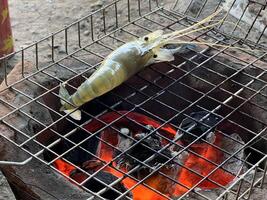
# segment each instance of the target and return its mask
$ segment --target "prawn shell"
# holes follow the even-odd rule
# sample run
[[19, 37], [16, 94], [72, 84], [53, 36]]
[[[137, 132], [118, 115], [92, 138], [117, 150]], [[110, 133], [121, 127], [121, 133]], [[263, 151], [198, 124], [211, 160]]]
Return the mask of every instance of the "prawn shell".
[[146, 66], [146, 64], [151, 56], [148, 58], [149, 55], [144, 56], [140, 56], [142, 53], [142, 47], [134, 42], [130, 42], [120, 47], [106, 58], [98, 69], [83, 83], [81, 85], [73, 95], [71, 95], [70, 100], [75, 105], [78, 107], [89, 101], [106, 93], [118, 86], [129, 78], [136, 73]]

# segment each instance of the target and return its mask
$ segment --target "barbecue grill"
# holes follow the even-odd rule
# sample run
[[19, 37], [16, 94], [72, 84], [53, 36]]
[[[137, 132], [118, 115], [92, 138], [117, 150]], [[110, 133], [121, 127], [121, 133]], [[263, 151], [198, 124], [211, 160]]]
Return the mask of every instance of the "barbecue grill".
[[[239, 1], [199, 1], [195, 0], [187, 1], [180, 0], [167, 2], [153, 0], [145, 1], [117, 0], [110, 3], [43, 39], [14, 53], [0, 58], [0, 63], [5, 71], [5, 76], [1, 88], [1, 142], [0, 165], [18, 199], [74, 199], [223, 199], [246, 199], [253, 198], [253, 191], [264, 186], [266, 170], [267, 99], [266, 50], [266, 1]], [[60, 111], [59, 84], [65, 82], [68, 90], [73, 91], [98, 67], [103, 59], [117, 47], [129, 40], [159, 29], [169, 32], [187, 27], [216, 11], [220, 7], [224, 7], [226, 11], [216, 18], [226, 17], [218, 26], [184, 36], [184, 40], [194, 42], [208, 42], [208, 44], [190, 45], [185, 53], [177, 54], [174, 62], [154, 64], [148, 67], [117, 88], [81, 107], [82, 121], [76, 121]], [[19, 62], [8, 75], [8, 71], [14, 61]], [[49, 184], [49, 178], [55, 182], [47, 186], [42, 185], [45, 181]], [[33, 177], [25, 183], [25, 179], [28, 175]], [[197, 169], [202, 165], [210, 170]], [[189, 159], [199, 163], [196, 167]], [[66, 197], [56, 195], [65, 192]], [[81, 195], [72, 197], [73, 193]], [[82, 34], [86, 30], [88, 34]]]

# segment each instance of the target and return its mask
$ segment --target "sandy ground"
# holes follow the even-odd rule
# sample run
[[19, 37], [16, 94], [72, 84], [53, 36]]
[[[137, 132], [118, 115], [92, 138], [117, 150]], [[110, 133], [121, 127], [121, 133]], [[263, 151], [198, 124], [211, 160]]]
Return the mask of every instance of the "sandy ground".
[[[55, 0], [9, 0], [9, 11], [11, 19], [11, 23], [14, 41], [15, 50], [18, 50], [31, 44], [34, 42], [39, 40], [60, 29], [64, 28], [64, 26], [69, 24], [97, 9], [111, 1], [112, 0], [74, 0], [76, 1], [68, 0], [61, 1]], [[14, 66], [18, 61], [16, 58], [9, 61], [10, 65], [7, 70], [10, 71], [12, 66]], [[4, 70], [2, 67], [0, 70], [0, 83], [3, 79], [4, 75]]]
[[[15, 48], [18, 49], [29, 44], [46, 36], [50, 33], [55, 31], [83, 16], [96, 9], [102, 6], [102, 5], [108, 1], [102, 0], [66, 0], [62, 1], [56, 0], [9, 0], [10, 11], [13, 34], [15, 44]], [[0, 172], [0, 200], [9, 199], [13, 199], [6, 196], [12, 195], [8, 188], [8, 184], [4, 180], [2, 175]], [[258, 190], [253, 194], [251, 199], [267, 199], [266, 193], [267, 191], [267, 186], [265, 185], [263, 190]], [[1, 79], [1, 73], [0, 76]]]
[[15, 45], [16, 49], [30, 44], [34, 41], [36, 41], [48, 35], [48, 34], [57, 30], [87, 14], [97, 8], [103, 5], [103, 1], [95, 0], [66, 0], [62, 1], [54, 0], [9, 0], [9, 3], [13, 34], [15, 41]]

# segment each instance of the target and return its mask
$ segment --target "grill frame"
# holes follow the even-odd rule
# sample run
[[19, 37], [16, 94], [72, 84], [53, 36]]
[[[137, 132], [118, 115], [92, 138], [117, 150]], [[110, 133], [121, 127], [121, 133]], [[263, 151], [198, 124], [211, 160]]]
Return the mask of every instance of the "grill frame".
[[[158, 2], [149, 1], [149, 12], [142, 14], [143, 10], [141, 9], [142, 1], [138, 0], [137, 5], [136, 17], [132, 20], [131, 12], [135, 12], [130, 9], [133, 2], [121, 0], [118, 0], [90, 14], [55, 33], [52, 34], [48, 37], [37, 42], [23, 49], [0, 59], [0, 63], [3, 63], [5, 71], [5, 83], [7, 87], [3, 92], [11, 89], [23, 96], [27, 97], [30, 101], [18, 108], [6, 101], [0, 100], [2, 104], [12, 107], [13, 110], [6, 115], [0, 118], [1, 122], [18, 133], [24, 135], [29, 138], [21, 144], [17, 143], [10, 139], [2, 135], [7, 140], [30, 155], [25, 161], [15, 162], [1, 161], [0, 164], [11, 164], [23, 165], [31, 161], [32, 158], [37, 159], [46, 164], [51, 166], [55, 170], [60, 173], [58, 170], [51, 165], [55, 159], [49, 163], [39, 157], [45, 150], [51, 151], [51, 147], [56, 144], [57, 141], [47, 146], [40, 143], [35, 138], [45, 130], [48, 129], [54, 132], [64, 140], [68, 140], [68, 134], [64, 136], [56, 132], [52, 127], [57, 124], [57, 122], [63, 119], [69, 120], [66, 115], [61, 114], [37, 100], [48, 93], [52, 93], [59, 98], [57, 94], [52, 91], [56, 88], [47, 88], [31, 79], [30, 78], [39, 73], [43, 73], [47, 76], [51, 77], [51, 75], [45, 72], [45, 70], [56, 65], [74, 73], [75, 74], [71, 79], [81, 76], [91, 69], [94, 68], [100, 64], [100, 62], [94, 65], [92, 65], [76, 57], [75, 54], [81, 51], [84, 51], [99, 57], [102, 59], [105, 57], [97, 52], [89, 51], [86, 48], [91, 45], [95, 44], [99, 44], [108, 49], [108, 45], [100, 44], [102, 40], [109, 37], [120, 42], [124, 42], [126, 41], [112, 34], [121, 30], [132, 36], [137, 36], [136, 33], [126, 30], [127, 27], [133, 24], [141, 29], [148, 31], [154, 30], [137, 24], [139, 21], [144, 19], [156, 24], [157, 26], [162, 25], [154, 20], [146, 17], [159, 13], [161, 17], [168, 18], [170, 13], [171, 17], [176, 16], [177, 20], [172, 23], [179, 23], [184, 20], [188, 22], [193, 23], [197, 19], [174, 12], [175, 10], [169, 10], [164, 7], [160, 7]], [[36, 103], [61, 117], [48, 126], [37, 120], [38, 123], [45, 127], [42, 131], [31, 137], [29, 137], [19, 129], [5, 121], [6, 118], [16, 112], [19, 112], [31, 119], [37, 121], [33, 117], [23, 111], [23, 108], [33, 102], [38, 102]], [[263, 186], [265, 175], [262, 175], [259, 179], [255, 179], [258, 167], [260, 163], [266, 162], [266, 154], [265, 156], [254, 165], [245, 173], [239, 176], [236, 181], [223, 192], [218, 199], [221, 197], [225, 197], [229, 192], [234, 193], [237, 197], [237, 199], [243, 197], [247, 192], [250, 196], [253, 186], [261, 182]], [[22, 65], [22, 79], [15, 83], [8, 83], [7, 71], [7, 64], [10, 58], [15, 55], [20, 58]], [[266, 72], [266, 70], [260, 69], [262, 73], [255, 77], [249, 74], [245, 74], [253, 79], [246, 84], [238, 83], [243, 88], [232, 94], [228, 91], [232, 96], [228, 98], [223, 102], [218, 103], [226, 104], [235, 96], [236, 96], [245, 89], [251, 90], [253, 89], [249, 87], [255, 80], [263, 82], [265, 86], [258, 90], [253, 90], [254, 93], [251, 97], [243, 101], [246, 103], [256, 95], [260, 94], [266, 98], [266, 96], [260, 92], [267, 86], [266, 81], [260, 79]], [[28, 81], [47, 91], [34, 98], [15, 88], [16, 85], [25, 82], [23, 81]], [[46, 39], [51, 41], [51, 64], [47, 64], [43, 67], [40, 66], [39, 49], [39, 44], [46, 43]], [[82, 47], [80, 23], [86, 19], [90, 19], [91, 27], [91, 36], [92, 42]], [[70, 57], [76, 59], [80, 62], [90, 67], [90, 68], [79, 73], [67, 66], [60, 63], [63, 60]], [[105, 11], [111, 7], [115, 7], [115, 12], [117, 28], [109, 33], [106, 26], [107, 20], [105, 16]], [[239, 183], [241, 188], [244, 177], [248, 175], [252, 170], [255, 170], [253, 180], [247, 191], [240, 193], [240, 189], [235, 193], [231, 189]], [[69, 32], [68, 30], [75, 26], [79, 27], [76, 32], [78, 39], [78, 46], [81, 48], [71, 52], [68, 38]], [[119, 21], [117, 7], [120, 2], [127, 4], [128, 21], [129, 22], [121, 26], [118, 25]], [[248, 40], [247, 37], [236, 39], [235, 37], [231, 37], [231, 43], [226, 43], [226, 45], [231, 45], [236, 46], [240, 43], [251, 47], [265, 49], [266, 47]], [[66, 56], [58, 59], [55, 57], [60, 56], [55, 53], [55, 41], [60, 34], [64, 34], [64, 40]], [[227, 51], [228, 47], [222, 48], [222, 49], [214, 47], [207, 47], [201, 52], [197, 52], [197, 54], [203, 54], [211, 48], [218, 52], [212, 56], [208, 57], [206, 61], [197, 65], [196, 68], [204, 67], [204, 64], [218, 55], [223, 54]], [[34, 55], [33, 57], [29, 56], [34, 62], [37, 71], [31, 74], [27, 75], [24, 74], [24, 65], [27, 55]], [[98, 14], [103, 13], [102, 23], [103, 21], [103, 35], [96, 39], [95, 33], [96, 29], [94, 23], [94, 17], [100, 15]], [[251, 67], [258, 67], [253, 64], [263, 59], [267, 53], [265, 53], [259, 56], [254, 56], [254, 61], [250, 63], [249, 62], [242, 68], [236, 71], [236, 74], [243, 73], [244, 69]], [[42, 147], [42, 150], [34, 154], [23, 147], [26, 143], [33, 141]], [[196, 37], [189, 37], [189, 39], [196, 40], [204, 35], [215, 32], [222, 33], [219, 29], [205, 31]], [[215, 89], [234, 76], [235, 72], [232, 76], [226, 77], [224, 81], [217, 85], [212, 84]], [[252, 142], [258, 137], [262, 138], [261, 134], [265, 132], [267, 128], [265, 123], [265, 128], [259, 133], [255, 134], [255, 137]], [[243, 104], [237, 107], [228, 115], [221, 120], [224, 120], [234, 112], [238, 110]], [[209, 95], [210, 91], [201, 98], [193, 102], [192, 105], [196, 104], [203, 98]], [[78, 128], [87, 131], [82, 127], [85, 123], [81, 125], [71, 121]], [[160, 94], [156, 94], [155, 96], [148, 97], [143, 103], [151, 99], [155, 99]], [[179, 198], [182, 198], [197, 187], [196, 185]], [[74, 145], [70, 150], [74, 149], [85, 141], [81, 141], [80, 143]], [[194, 69], [186, 71], [184, 76], [191, 74]], [[83, 111], [85, 113], [94, 119], [99, 120], [97, 117]], [[103, 199], [103, 198], [83, 187], [86, 190], [96, 196]], [[182, 79], [183, 76], [173, 80], [175, 83]], [[183, 113], [184, 116], [190, 117], [182, 112], [176, 110], [177, 114]], [[164, 121], [162, 125], [169, 123], [171, 119]], [[218, 108], [208, 112], [212, 113], [221, 108], [220, 106], [219, 108]], [[108, 188], [115, 190], [111, 186], [103, 183]], [[134, 105], [134, 109], [141, 106], [142, 104]], [[192, 62], [193, 58], [192, 56], [191, 58], [186, 60], [188, 62]], [[196, 191], [193, 191], [204, 198], [202, 194]], [[248, 141], [243, 147], [244, 148], [250, 144]], [[54, 77], [52, 77], [60, 82], [64, 81]], [[81, 186], [83, 185], [85, 181], [81, 183], [75, 183]], [[168, 76], [168, 74], [163, 74], [158, 71], [162, 76]], [[96, 175], [95, 174], [89, 175], [89, 179]], [[171, 27], [171, 23], [166, 26], [162, 28]], [[72, 85], [68, 84], [68, 86], [77, 89], [77, 88]], [[200, 140], [202, 136], [200, 136], [194, 140]], [[60, 155], [56, 159], [61, 158], [66, 152], [64, 154]], [[266, 172], [266, 167], [264, 170], [260, 169], [265, 174]], [[255, 105], [265, 110], [261, 105]], [[180, 1], [176, 1], [174, 4], [174, 9], [176, 4]], [[87, 173], [77, 166], [75, 166], [85, 173]], [[182, 66], [183, 64], [180, 66], [171, 66], [176, 68]], [[128, 101], [127, 98], [120, 101]], [[155, 133], [155, 131], [149, 134], [148, 136]], [[190, 145], [182, 150], [185, 151]], [[225, 42], [214, 39], [218, 42]], [[126, 114], [125, 114], [120, 117], [126, 117]], [[210, 130], [215, 127], [208, 127]], [[143, 161], [141, 165], [146, 165]], [[115, 111], [112, 107], [108, 108]], [[124, 173], [127, 177], [130, 172], [126, 174]], [[167, 90], [167, 88], [163, 88], [162, 90]], [[174, 141], [169, 141], [173, 144], [174, 144]], [[234, 54], [230, 56], [234, 58]], [[143, 91], [135, 91], [139, 93]], [[107, 126], [111, 126], [111, 124], [107, 124]], [[108, 162], [105, 166], [109, 166]], [[109, 49], [114, 51], [114, 48]], [[158, 115], [153, 117], [158, 118]], [[204, 180], [208, 177], [203, 177]], [[149, 185], [150, 189], [154, 190]], [[219, 164], [216, 169], [220, 167]], [[189, 130], [186, 131], [190, 134]], [[123, 196], [126, 194], [120, 194]], [[208, 37], [213, 37], [209, 35]]]

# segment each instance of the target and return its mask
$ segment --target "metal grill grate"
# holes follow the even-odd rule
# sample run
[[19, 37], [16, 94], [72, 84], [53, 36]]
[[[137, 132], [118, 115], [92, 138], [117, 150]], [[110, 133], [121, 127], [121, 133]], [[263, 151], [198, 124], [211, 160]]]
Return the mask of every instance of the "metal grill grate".
[[[146, 33], [159, 29], [171, 31], [186, 27], [193, 23], [207, 13], [209, 1], [203, 1], [196, 15], [192, 15], [191, 10], [195, 1], [191, 1], [186, 7], [180, 8], [180, 1], [173, 2], [172, 9], [155, 1], [141, 1], [119, 0], [112, 3], [36, 43], [13, 54], [0, 59], [2, 64], [6, 71], [5, 82], [7, 86], [1, 93], [0, 101], [2, 105], [9, 109], [8, 113], [1, 117], [1, 123], [13, 130], [17, 135], [14, 140], [2, 135], [5, 139], [28, 154], [26, 161], [16, 162], [1, 161], [0, 164], [18, 164], [22, 165], [34, 158], [39, 160], [63, 175], [53, 164], [57, 159], [61, 159], [88, 175], [85, 181], [75, 183], [99, 198], [104, 199], [100, 195], [108, 189], [114, 190], [119, 193], [118, 199], [122, 197], [132, 199], [126, 195], [141, 184], [158, 194], [167, 199], [172, 199], [144, 182], [149, 178], [158, 173], [175, 184], [181, 185], [178, 181], [163, 173], [160, 169], [171, 162], [186, 168], [183, 164], [175, 162], [175, 158], [184, 152], [189, 152], [217, 166], [208, 175], [199, 174], [192, 169], [187, 169], [201, 177], [201, 181], [191, 187], [182, 186], [188, 190], [176, 199], [181, 199], [192, 193], [201, 199], [213, 199], [197, 190], [198, 186], [207, 179], [222, 189], [217, 199], [240, 199], [246, 196], [250, 197], [253, 188], [263, 185], [266, 170], [264, 166], [266, 159], [266, 151], [254, 145], [260, 142], [266, 144], [266, 131], [267, 127], [266, 114], [266, 88], [267, 76], [264, 67], [267, 53], [262, 53], [230, 49], [231, 46], [248, 47], [266, 49], [264, 42], [264, 37], [265, 28], [258, 33], [254, 25], [267, 3], [248, 2], [246, 9], [252, 4], [260, 7], [252, 24], [246, 26], [246, 32], [241, 35], [236, 36], [238, 28], [243, 23], [242, 18], [238, 19], [232, 24], [225, 23], [220, 27], [188, 35], [184, 38], [189, 41], [207, 41], [225, 45], [225, 47], [219, 47], [204, 45], [192, 50], [189, 55], [179, 55], [177, 62], [157, 66], [151, 66], [139, 73], [132, 79], [108, 94], [111, 100], [107, 101], [106, 96], [96, 99], [91, 106], [99, 106], [101, 111], [93, 109], [89, 111], [86, 106], [82, 111], [84, 122], [78, 123], [62, 113], [52, 105], [46, 103], [41, 99], [49, 95], [59, 102], [58, 90], [59, 84], [65, 81], [61, 73], [68, 74], [68, 87], [76, 90], [75, 80], [80, 79], [84, 80], [92, 70], [99, 66], [102, 60], [111, 52], [131, 38], [142, 36]], [[128, 117], [130, 112], [140, 112], [158, 121], [162, 124], [141, 140], [126, 135], [134, 144], [107, 163], [84, 147], [83, 144], [95, 138], [113, 149], [118, 149], [114, 145], [104, 140], [98, 135], [109, 127], [118, 134], [122, 134], [114, 125], [118, 120], [124, 118], [144, 129], [144, 125]], [[169, 142], [158, 152], [146, 145], [155, 154], [144, 161], [136, 160], [139, 164], [129, 171], [124, 173], [119, 167], [115, 169], [124, 175], [109, 185], [98, 179], [106, 187], [96, 193], [85, 187], [85, 182], [96, 177], [98, 171], [103, 171], [105, 167], [111, 167], [113, 163], [147, 138], [155, 134]], [[209, 112], [199, 122], [209, 129], [200, 136], [194, 138], [193, 142], [185, 146], [180, 146], [176, 143], [180, 138], [170, 139], [157, 132], [166, 125], [170, 124], [178, 130], [186, 132], [190, 135], [190, 131], [193, 127], [183, 131], [178, 123], [185, 117], [191, 118], [190, 113], [196, 110]], [[238, 151], [232, 153], [203, 139], [203, 135], [226, 121], [241, 132], [249, 136], [244, 144], [232, 137], [224, 130], [218, 129], [219, 133], [233, 142], [242, 146]], [[225, 164], [232, 158], [247, 164], [248, 169], [245, 173], [236, 175], [235, 181], [229, 186], [223, 186], [210, 179], [210, 175], [218, 169], [223, 169]], [[87, 154], [103, 163], [100, 169], [91, 174], [67, 159], [66, 155], [76, 149], [80, 149]], [[227, 159], [219, 164], [211, 161], [191, 150], [192, 145], [199, 141], [203, 142], [228, 155]], [[22, 78], [16, 82], [9, 82], [7, 75], [8, 65], [14, 55], [16, 59], [21, 60], [22, 70]], [[34, 117], [29, 111], [32, 106], [37, 104], [41, 110], [46, 109], [54, 116], [54, 121], [50, 124]], [[20, 124], [14, 124], [11, 119], [18, 116], [37, 124], [38, 130], [32, 130], [31, 134], [21, 129]], [[121, 192], [111, 187], [127, 177], [135, 180], [136, 184], [125, 192]], [[257, 153], [261, 157], [253, 162], [236, 157], [244, 149]], [[150, 168], [152, 172], [144, 178], [138, 180], [132, 173], [143, 166]], [[84, 126], [94, 119], [103, 125], [102, 129], [92, 132], [88, 131]], [[9, 90], [24, 100], [18, 105], [13, 102], [9, 102], [4, 96]], [[162, 165], [152, 168], [148, 163], [159, 154], [168, 160]], [[118, 114], [119, 118], [109, 123], [101, 120], [101, 115], [112, 111]], [[72, 146], [67, 150], [60, 153], [53, 148], [63, 141], [68, 142]], [[211, 115], [215, 115], [220, 119], [213, 127], [209, 126], [202, 121]], [[166, 156], [163, 151], [171, 146], [176, 146], [180, 149], [177, 154], [171, 157]], [[77, 142], [70, 139], [78, 130], [87, 133], [86, 137]], [[47, 144], [40, 141], [48, 132], [58, 138]], [[36, 68], [34, 72], [26, 73], [26, 61], [31, 61]], [[45, 85], [38, 81], [40, 77], [58, 83], [55, 85]], [[83, 23], [88, 23], [90, 36], [83, 36], [82, 31]], [[35, 95], [26, 89], [22, 89], [21, 85], [37, 88]], [[55, 157], [48, 161], [42, 156], [44, 152], [49, 152]], [[216, 0], [210, 13], [214, 12], [222, 2]], [[64, 53], [60, 53], [55, 49], [59, 45], [64, 45]], [[68, 127], [64, 133], [58, 129], [63, 123]], [[127, 106], [127, 112], [122, 114], [117, 111]], [[231, 31], [225, 34], [225, 26], [230, 26]], [[250, 38], [256, 31], [260, 37]], [[175, 99], [176, 105], [167, 99]], [[129, 91], [122, 95], [121, 90]], [[165, 110], [164, 115], [158, 110]], [[151, 74], [150, 78], [143, 74]], [[79, 68], [72, 65], [84, 67]]]

